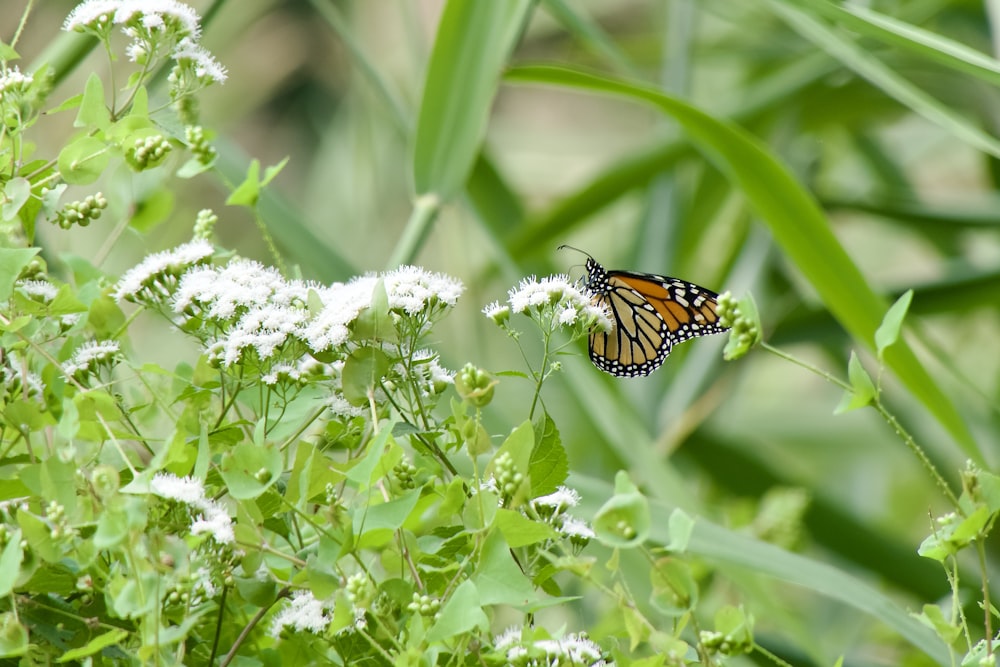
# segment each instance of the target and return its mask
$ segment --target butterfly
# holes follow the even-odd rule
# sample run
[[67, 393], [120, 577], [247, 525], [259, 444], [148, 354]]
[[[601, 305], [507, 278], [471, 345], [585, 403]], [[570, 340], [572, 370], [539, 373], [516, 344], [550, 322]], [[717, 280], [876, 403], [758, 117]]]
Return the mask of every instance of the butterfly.
[[[605, 307], [613, 324], [609, 331], [594, 331], [589, 338], [589, 356], [597, 368], [612, 375], [622, 377], [645, 376], [663, 364], [674, 345], [695, 337], [721, 333], [729, 328], [720, 325], [717, 313], [717, 294], [701, 286], [671, 277], [636, 272], [606, 269], [586, 252], [588, 258], [585, 265], [588, 275], [584, 284], [594, 296], [594, 302]], [[558, 248], [577, 249], [563, 245]]]

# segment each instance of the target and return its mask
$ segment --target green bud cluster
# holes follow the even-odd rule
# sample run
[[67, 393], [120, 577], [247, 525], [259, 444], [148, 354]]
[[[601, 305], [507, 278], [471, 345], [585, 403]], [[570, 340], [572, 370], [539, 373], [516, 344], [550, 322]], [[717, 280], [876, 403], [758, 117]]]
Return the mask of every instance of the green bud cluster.
[[513, 497], [517, 492], [524, 480], [524, 476], [521, 472], [517, 471], [512, 457], [509, 452], [505, 451], [498, 455], [494, 461], [494, 475], [498, 489], [505, 499]]
[[210, 240], [213, 234], [214, 228], [220, 218], [210, 209], [203, 209], [198, 212], [194, 227], [194, 239], [199, 239]]
[[90, 222], [99, 218], [103, 210], [107, 208], [108, 202], [102, 193], [99, 192], [93, 195], [87, 196], [84, 200], [72, 202], [63, 207], [57, 214], [53, 222], [63, 229], [69, 229], [75, 224], [86, 228]]
[[136, 170], [140, 171], [154, 167], [163, 162], [172, 149], [170, 142], [162, 135], [155, 135], [136, 139], [132, 147], [126, 154], [126, 159]]
[[[728, 291], [719, 296], [717, 300], [718, 306], [717, 310], [720, 325], [731, 329], [730, 340], [724, 355], [727, 361], [741, 357], [761, 340], [761, 335], [759, 321], [755, 312], [744, 313], [739, 303]], [[751, 311], [755, 310], [750, 300]]]
[[427, 595], [422, 595], [415, 592], [413, 594], [412, 601], [408, 604], [407, 609], [411, 612], [418, 613], [423, 616], [433, 616], [440, 610], [440, 600]]
[[345, 589], [346, 595], [355, 607], [366, 607], [372, 600], [374, 592], [371, 582], [364, 573], [356, 573], [347, 578]]
[[205, 134], [203, 127], [199, 125], [187, 125], [185, 129], [185, 140], [189, 149], [200, 164], [207, 165], [211, 164], [217, 156], [217, 151], [209, 142]]
[[490, 403], [494, 394], [494, 389], [498, 381], [486, 371], [475, 367], [471, 363], [467, 363], [456, 375], [454, 380], [456, 390], [461, 397], [476, 407], [480, 408], [484, 407]]
[[391, 472], [401, 488], [409, 490], [416, 487], [416, 483], [415, 476], [417, 472], [417, 467], [410, 462], [404, 460], [395, 465]]

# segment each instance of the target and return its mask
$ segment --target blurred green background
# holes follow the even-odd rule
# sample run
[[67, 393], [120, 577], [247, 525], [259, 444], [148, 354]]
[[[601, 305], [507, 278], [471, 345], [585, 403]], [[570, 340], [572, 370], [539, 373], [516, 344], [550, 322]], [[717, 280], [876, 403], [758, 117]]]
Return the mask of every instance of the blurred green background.
[[[557, 63], [655, 86], [754, 133], [820, 203], [838, 240], [886, 304], [908, 288], [915, 292], [907, 336], [939, 389], [957, 405], [987, 463], [997, 463], [1000, 300], [1000, 205], [996, 141], [1000, 72], [961, 66], [947, 58], [952, 43], [992, 55], [999, 47], [990, 22], [998, 3], [928, 0], [872, 3], [875, 10], [947, 40], [918, 48], [883, 37], [818, 0], [779, 0], [751, 3], [637, 0], [550, 1], [537, 3], [511, 58], [512, 63]], [[443, 2], [407, 0], [191, 2], [206, 19], [204, 43], [229, 70], [229, 82], [206, 91], [201, 104], [203, 124], [218, 134], [219, 170], [179, 184], [123, 172], [100, 187], [125, 194], [134, 207], [104, 216], [98, 225], [131, 225], [114, 247], [102, 247], [104, 234], [43, 228], [39, 240], [52, 258], [66, 251], [96, 257], [113, 276], [151, 252], [185, 241], [199, 208], [216, 209], [220, 246], [271, 263], [250, 213], [223, 203], [253, 157], [268, 165], [290, 158], [259, 208], [291, 271], [327, 282], [386, 267], [414, 209], [413, 145], [425, 75]], [[507, 83], [497, 89], [474, 178], [437, 216], [412, 262], [462, 278], [468, 290], [432, 342], [452, 369], [470, 361], [491, 371], [524, 370], [515, 345], [479, 313], [525, 275], [567, 271], [582, 276], [581, 256], [554, 250], [564, 242], [585, 249], [607, 266], [677, 276], [720, 291], [754, 292], [769, 342], [844, 378], [850, 349], [856, 349], [874, 376], [878, 365], [860, 343], [851, 339], [730, 182], [689, 143], [678, 125], [646, 105], [586, 92]], [[759, 350], [733, 364], [721, 361], [722, 336], [682, 345], [649, 379], [611, 379], [590, 366], [582, 343], [544, 390], [545, 405], [560, 429], [575, 473], [609, 482], [622, 467], [659, 497], [751, 534], [762, 496], [776, 488], [802, 488], [810, 498], [802, 538], [785, 545], [861, 577], [913, 610], [948, 593], [944, 573], [915, 553], [935, 514], [948, 510], [941, 495], [891, 428], [869, 409], [834, 415], [841, 391], [815, 375]], [[803, 602], [792, 588], [790, 599], [811, 609], [797, 617], [803, 633], [822, 638], [817, 653], [835, 656], [856, 645], [855, 664], [900, 664], [901, 654], [878, 644], [879, 633], [849, 608], [812, 597]], [[882, 376], [885, 402], [954, 484], [967, 454], [889, 371]], [[25, 68], [86, 42], [57, 30], [74, 2], [38, 1], [19, 45]], [[504, 433], [526, 415], [529, 384], [505, 376], [487, 416], [490, 432]], [[140, 353], [160, 362], [190, 354], [152, 322]], [[96, 50], [56, 88], [54, 104], [74, 93], [91, 70], [106, 73], [109, 65]], [[48, 119], [37, 152], [52, 155], [72, 130], [67, 114]], [[25, 3], [0, 3], [0, 23], [8, 40]]]

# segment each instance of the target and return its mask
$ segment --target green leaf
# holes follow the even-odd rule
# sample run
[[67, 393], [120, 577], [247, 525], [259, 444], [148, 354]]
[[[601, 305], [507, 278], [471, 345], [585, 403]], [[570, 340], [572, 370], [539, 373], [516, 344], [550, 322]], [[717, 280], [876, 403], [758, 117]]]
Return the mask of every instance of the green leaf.
[[497, 450], [485, 473], [487, 479], [494, 470], [494, 462], [498, 456], [504, 453], [509, 453], [513, 461], [515, 468], [523, 474], [530, 470], [530, 460], [534, 445], [534, 431], [530, 421], [525, 421], [513, 429], [502, 445]]
[[100, 130], [107, 130], [111, 124], [111, 116], [105, 102], [105, 97], [102, 80], [96, 73], [91, 73], [87, 80], [81, 104], [74, 126], [84, 128], [96, 128]]
[[366, 408], [369, 404], [369, 392], [374, 390], [388, 371], [390, 366], [388, 357], [379, 347], [366, 346], [354, 350], [345, 361], [341, 374], [342, 390], [345, 399], [353, 405]]
[[96, 654], [106, 648], [117, 644], [121, 642], [129, 636], [129, 631], [122, 629], [115, 629], [97, 636], [81, 647], [69, 650], [62, 654], [56, 661], [60, 663], [68, 662]]
[[[617, 96], [652, 104], [678, 121], [695, 145], [741, 190], [783, 251], [815, 289], [829, 310], [856, 339], [873, 347], [873, 337], [886, 308], [833, 234], [829, 224], [815, 200], [775, 158], [752, 135], [730, 122], [714, 118], [682, 100], [664, 94], [657, 89], [557, 67], [513, 67], [506, 76], [511, 81], [557, 85]], [[905, 341], [901, 340], [886, 352], [885, 361], [909, 390], [945, 428], [969, 457], [979, 464], [984, 464], [978, 445], [952, 401], [924, 368]]]
[[668, 522], [668, 527], [670, 539], [665, 548], [674, 553], [683, 553], [687, 548], [694, 526], [695, 520], [688, 514], [679, 508], [675, 508], [671, 513]]
[[265, 187], [282, 171], [289, 161], [290, 158], [287, 156], [277, 164], [266, 168], [265, 170], [263, 179], [261, 179], [260, 184], [261, 187]]
[[376, 436], [368, 441], [364, 457], [353, 466], [345, 472], [346, 477], [357, 484], [362, 490], [368, 487], [372, 482], [372, 478], [378, 464], [387, 453], [386, 448], [394, 448], [398, 447], [391, 435], [394, 423], [391, 421], [384, 424]]
[[902, 294], [893, 304], [886, 313], [879, 328], [875, 332], [874, 338], [878, 356], [881, 358], [885, 349], [896, 342], [899, 338], [902, 324], [911, 303], [913, 295], [912, 289]]
[[651, 520], [648, 501], [631, 481], [625, 471], [618, 471], [615, 480], [615, 494], [594, 514], [593, 527], [598, 540], [612, 548], [631, 548], [639, 546], [644, 543], [650, 534]]
[[18, 249], [0, 248], [0, 301], [5, 301], [10, 298], [15, 283], [22, 270], [29, 265], [34, 256], [39, 252], [41, 248], [24, 248]]
[[60, 560], [63, 554], [53, 540], [49, 526], [41, 519], [26, 511], [18, 511], [17, 516], [17, 522], [20, 527], [24, 539], [32, 550], [45, 561], [52, 563]]
[[25, 655], [29, 645], [29, 636], [27, 628], [19, 622], [16, 615], [10, 612], [0, 614], [0, 657], [9, 658]]
[[946, 618], [940, 607], [934, 604], [925, 604], [921, 613], [912, 615], [919, 621], [935, 631], [941, 639], [949, 645], [953, 645], [961, 636], [961, 628], [954, 624]]
[[0, 556], [0, 597], [5, 597], [10, 594], [20, 574], [20, 567], [23, 557], [23, 548], [21, 544], [21, 529], [15, 529], [6, 536], [7, 542]]
[[20, 56], [14, 48], [5, 42], [0, 42], [0, 61], [8, 62], [20, 59]]
[[553, 420], [547, 413], [543, 413], [541, 417], [534, 425], [535, 445], [531, 453], [529, 468], [529, 477], [531, 481], [531, 491], [532, 497], [539, 497], [552, 493], [565, 481], [569, 471], [568, 457], [562, 444], [559, 432]]
[[489, 535], [483, 545], [478, 567], [472, 578], [478, 591], [479, 601], [482, 606], [497, 604], [509, 605], [523, 610], [539, 600], [539, 595], [512, 556], [509, 545], [499, 531], [493, 531]]
[[459, 193], [466, 182], [480, 149], [501, 72], [525, 25], [533, 4], [530, 0], [505, 0], [501, 2], [470, 2], [463, 0], [448, 0], [441, 15], [424, 83], [416, 129], [413, 156], [414, 183], [418, 195], [436, 194], [442, 200], [449, 200]]
[[874, 383], [869, 375], [857, 357], [856, 353], [852, 351], [848, 366], [848, 373], [851, 389], [845, 391], [839, 404], [833, 414], [841, 414], [852, 410], [870, 405], [877, 393]]
[[129, 221], [129, 226], [136, 231], [144, 233], [151, 231], [169, 218], [175, 207], [176, 196], [174, 190], [163, 186], [148, 193], [136, 202], [134, 211]]
[[286, 157], [279, 163], [266, 169], [263, 179], [260, 178], [260, 163], [257, 159], [252, 160], [247, 169], [245, 178], [241, 184], [230, 194], [225, 203], [229, 205], [235, 205], [253, 208], [257, 205], [262, 190], [284, 167], [290, 158]]
[[392, 342], [398, 342], [398, 337], [390, 312], [388, 295], [383, 281], [380, 277], [373, 288], [371, 303], [359, 313], [352, 326], [352, 338], [359, 341]]
[[650, 571], [650, 580], [651, 586], [650, 601], [661, 613], [674, 618], [681, 617], [696, 607], [699, 599], [699, 592], [698, 585], [691, 571], [691, 566], [684, 561], [676, 558], [661, 558], [656, 561]]
[[366, 505], [358, 508], [354, 516], [354, 525], [355, 535], [359, 537], [364, 533], [376, 530], [396, 530], [402, 527], [416, 506], [421, 494], [421, 489], [417, 488], [409, 491], [400, 497], [384, 503]]
[[24, 205], [29, 199], [31, 192], [31, 183], [24, 177], [13, 177], [3, 185], [3, 198], [2, 207], [0, 207], [0, 217], [5, 222], [9, 222], [15, 219]]
[[219, 471], [228, 488], [230, 495], [238, 500], [256, 498], [278, 480], [283, 468], [283, 454], [274, 443], [267, 443], [262, 446], [244, 442], [237, 445], [234, 449], [223, 454], [220, 463]]
[[530, 519], [519, 512], [507, 509], [499, 508], [496, 513], [494, 520], [494, 524], [499, 530], [510, 548], [517, 548], [547, 540], [552, 540], [559, 537], [553, 527], [546, 523]]
[[479, 593], [473, 581], [465, 580], [454, 591], [441, 608], [426, 636], [426, 641], [431, 642], [441, 641], [457, 635], [463, 634], [477, 628], [484, 632], [488, 632], [490, 627], [489, 620], [482, 608]]
[[260, 170], [260, 161], [254, 158], [249, 165], [244, 179], [229, 196], [225, 203], [228, 205], [234, 205], [250, 207], [255, 207], [260, 194], [260, 184], [259, 180]]
[[64, 147], [59, 154], [57, 163], [59, 168], [60, 174], [67, 183], [74, 185], [84, 185], [92, 183], [97, 180], [107, 167], [110, 157], [110, 150], [104, 142], [94, 137], [84, 135], [73, 140]]
[[113, 497], [107, 504], [98, 518], [97, 527], [92, 539], [95, 547], [99, 549], [111, 549], [123, 543], [132, 532], [139, 533], [145, 529], [148, 516], [148, 507], [144, 496], [124, 495], [120, 494]]

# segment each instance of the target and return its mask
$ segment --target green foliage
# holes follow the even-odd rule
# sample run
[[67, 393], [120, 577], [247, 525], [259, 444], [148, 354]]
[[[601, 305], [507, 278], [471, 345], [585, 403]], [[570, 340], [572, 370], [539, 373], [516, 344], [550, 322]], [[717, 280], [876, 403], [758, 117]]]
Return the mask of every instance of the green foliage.
[[[433, 23], [409, 5], [387, 19], [371, 4], [308, 3], [296, 13], [226, 16], [232, 3], [213, 3], [204, 25], [181, 3], [102, 3], [81, 2], [59, 38], [47, 3], [0, 9], [16, 31], [0, 49], [0, 655], [23, 664], [724, 665], [848, 664], [877, 653], [903, 664], [993, 665], [999, 636], [989, 545], [1000, 509], [1000, 484], [987, 443], [996, 439], [992, 304], [1000, 279], [994, 268], [998, 143], [985, 105], [1000, 79], [985, 13], [956, 3], [841, 5], [815, 0], [776, 0], [724, 8], [686, 3], [446, 2]], [[732, 334], [721, 356], [708, 340], [676, 347], [664, 367], [647, 380], [613, 380], [592, 369], [581, 352], [588, 335], [613, 324], [577, 280], [557, 272], [555, 244], [575, 242], [609, 263], [733, 288], [718, 299], [718, 316]], [[204, 33], [228, 60], [259, 20], [287, 26], [296, 48], [269, 41], [250, 74], [235, 57], [232, 87], [210, 92], [227, 72], [199, 42]], [[239, 152], [249, 137], [260, 155], [290, 155], [273, 166]], [[404, 264], [417, 258], [467, 277], [467, 282]], [[837, 402], [813, 377], [844, 392]]]

